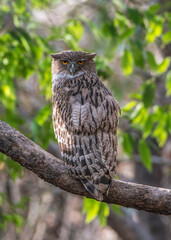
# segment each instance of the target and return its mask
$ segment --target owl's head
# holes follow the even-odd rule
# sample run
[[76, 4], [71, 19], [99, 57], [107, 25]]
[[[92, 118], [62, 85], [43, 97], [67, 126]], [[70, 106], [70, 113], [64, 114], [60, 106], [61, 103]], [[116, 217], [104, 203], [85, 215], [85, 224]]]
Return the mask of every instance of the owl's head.
[[86, 72], [91, 73], [89, 72], [95, 73], [96, 71], [95, 65], [93, 59], [96, 55], [96, 53], [89, 53], [81, 51], [63, 51], [63, 52], [52, 54], [51, 53], [52, 61], [52, 74], [60, 74], [60, 73], [67, 76], [67, 77], [71, 76], [71, 77], [75, 76], [79, 76], [86, 73]]

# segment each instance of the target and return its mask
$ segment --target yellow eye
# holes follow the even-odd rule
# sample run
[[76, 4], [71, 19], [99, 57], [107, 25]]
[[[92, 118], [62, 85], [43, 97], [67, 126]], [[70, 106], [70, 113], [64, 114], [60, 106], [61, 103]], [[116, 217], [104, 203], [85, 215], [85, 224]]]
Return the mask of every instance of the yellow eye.
[[81, 65], [82, 65], [84, 61], [82, 60], [83, 61], [78, 61], [78, 64]]
[[65, 65], [69, 64], [68, 63], [68, 61], [64, 60], [61, 62]]

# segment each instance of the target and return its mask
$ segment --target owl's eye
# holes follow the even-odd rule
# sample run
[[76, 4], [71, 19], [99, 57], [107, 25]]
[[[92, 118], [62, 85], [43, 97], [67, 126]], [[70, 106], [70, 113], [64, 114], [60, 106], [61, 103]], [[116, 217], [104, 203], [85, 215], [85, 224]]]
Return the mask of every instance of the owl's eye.
[[77, 62], [79, 63], [77, 64], [82, 65], [84, 61], [82, 60]]
[[68, 61], [64, 60], [61, 62], [65, 65], [69, 64], [68, 63]]

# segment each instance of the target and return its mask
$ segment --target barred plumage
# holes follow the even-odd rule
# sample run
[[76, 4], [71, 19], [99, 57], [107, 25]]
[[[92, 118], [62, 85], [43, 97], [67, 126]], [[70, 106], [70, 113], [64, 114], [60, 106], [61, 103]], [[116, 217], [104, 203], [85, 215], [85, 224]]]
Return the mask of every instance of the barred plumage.
[[118, 122], [118, 114], [120, 111], [119, 103], [114, 99], [109, 91], [98, 78], [93, 58], [95, 54], [86, 53], [81, 51], [65, 51], [57, 54], [52, 54], [52, 81], [53, 103], [53, 121], [54, 131], [60, 147], [63, 158], [70, 174], [80, 180], [89, 193], [99, 201], [103, 201], [103, 195], [107, 193], [111, 180], [115, 174], [116, 165], [117, 143], [116, 133]]

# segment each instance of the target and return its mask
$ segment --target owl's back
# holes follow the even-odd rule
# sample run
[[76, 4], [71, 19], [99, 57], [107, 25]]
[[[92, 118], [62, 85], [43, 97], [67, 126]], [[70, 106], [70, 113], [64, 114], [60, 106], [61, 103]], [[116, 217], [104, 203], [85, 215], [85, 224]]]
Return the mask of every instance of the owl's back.
[[59, 86], [54, 89], [53, 102], [53, 120], [55, 135], [58, 141], [64, 161], [68, 168], [69, 173], [73, 176], [81, 180], [86, 189], [98, 200], [103, 201], [103, 196], [108, 190], [111, 180], [115, 176], [117, 145], [116, 132], [118, 121], [118, 113], [120, 110], [118, 103], [111, 95], [111, 94], [107, 89], [100, 81], [96, 75], [88, 75], [84, 75], [69, 79], [63, 87]]

